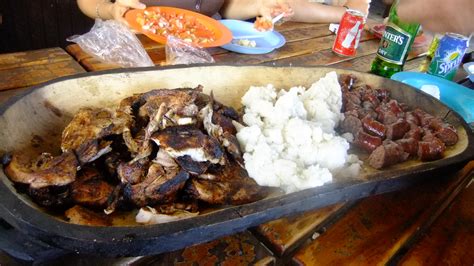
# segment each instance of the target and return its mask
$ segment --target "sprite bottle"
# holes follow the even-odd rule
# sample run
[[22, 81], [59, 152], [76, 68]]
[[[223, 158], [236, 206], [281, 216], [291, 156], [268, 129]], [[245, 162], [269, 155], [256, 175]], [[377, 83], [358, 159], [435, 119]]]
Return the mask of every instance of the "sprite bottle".
[[400, 21], [397, 12], [398, 0], [395, 0], [390, 10], [389, 17], [386, 27], [380, 42], [376, 57], [372, 63], [371, 72], [377, 75], [389, 78], [394, 74], [403, 70], [403, 66], [406, 60], [409, 51], [413, 43], [420, 26], [419, 24], [407, 23]]

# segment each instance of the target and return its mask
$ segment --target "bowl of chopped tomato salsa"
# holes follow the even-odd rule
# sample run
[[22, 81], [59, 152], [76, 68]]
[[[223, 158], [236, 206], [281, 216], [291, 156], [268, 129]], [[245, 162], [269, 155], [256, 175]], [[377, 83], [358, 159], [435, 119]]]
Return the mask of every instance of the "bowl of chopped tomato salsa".
[[198, 13], [183, 9], [171, 7], [157, 6], [149, 7], [143, 10], [134, 9], [127, 12], [125, 17], [131, 28], [146, 35], [154, 41], [165, 44], [168, 36], [171, 35], [185, 41], [201, 47], [217, 47], [229, 43], [232, 39], [232, 33], [221, 23], [209, 17]]

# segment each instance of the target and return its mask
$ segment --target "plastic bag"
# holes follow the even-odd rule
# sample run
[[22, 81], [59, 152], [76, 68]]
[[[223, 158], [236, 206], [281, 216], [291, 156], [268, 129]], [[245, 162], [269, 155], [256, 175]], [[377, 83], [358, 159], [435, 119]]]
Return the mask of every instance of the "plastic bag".
[[139, 67], [154, 66], [154, 64], [137, 38], [126, 26], [119, 22], [112, 20], [103, 21], [99, 19], [96, 19], [95, 24], [89, 32], [82, 35], [77, 35], [67, 38], [68, 41], [77, 43], [85, 52], [96, 57], [105, 62], [119, 65], [123, 67]]
[[195, 46], [178, 38], [171, 36], [167, 36], [167, 41], [165, 49], [166, 53], [166, 65], [187, 64], [211, 63], [215, 62], [212, 56], [205, 50], [201, 48]]

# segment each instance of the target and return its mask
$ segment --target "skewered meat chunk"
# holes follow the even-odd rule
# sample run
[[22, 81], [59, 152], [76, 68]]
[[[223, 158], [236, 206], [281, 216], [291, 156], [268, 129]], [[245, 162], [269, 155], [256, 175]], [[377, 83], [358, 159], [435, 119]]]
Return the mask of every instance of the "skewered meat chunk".
[[30, 161], [18, 154], [14, 154], [9, 164], [5, 169], [6, 173], [11, 180], [18, 183], [29, 184], [30, 188], [37, 189], [52, 186], [63, 186], [69, 184], [75, 180], [78, 163], [75, 155], [71, 152], [66, 152], [58, 156], [54, 157], [48, 154], [43, 154], [34, 161]]
[[[108, 199], [113, 191], [113, 186], [104, 181], [101, 177], [95, 170], [88, 169], [79, 174], [76, 181], [71, 184], [71, 196], [74, 202], [77, 204], [89, 207], [103, 208], [106, 207]], [[90, 172], [96, 172], [94, 173], [88, 173]]]
[[435, 136], [445, 143], [445, 145], [450, 146], [456, 144], [458, 141], [458, 136], [457, 132], [455, 128], [451, 126], [443, 125], [444, 126], [435, 132]]
[[178, 191], [182, 188], [189, 177], [189, 173], [183, 170], [176, 169], [170, 169], [164, 170], [160, 165], [152, 164], [149, 169], [146, 177], [143, 182], [133, 185], [129, 184], [124, 187], [124, 196], [127, 198], [137, 206], [141, 207], [149, 205], [153, 205], [159, 203], [165, 203], [172, 202], [175, 198]]
[[175, 126], [173, 127], [169, 127], [153, 134], [152, 139], [156, 144], [160, 146], [160, 149], [164, 149], [171, 157], [176, 158], [187, 155], [191, 157], [194, 161], [201, 162], [208, 161], [215, 164], [220, 162], [223, 156], [223, 153], [217, 140], [214, 138], [204, 134], [199, 129], [192, 126]]
[[370, 166], [375, 167], [373, 168], [380, 169], [404, 161], [408, 158], [409, 154], [405, 152], [401, 146], [394, 142], [390, 141], [385, 141], [383, 145], [378, 146], [371, 154], [369, 157], [369, 162]]
[[410, 130], [410, 126], [408, 122], [407, 121], [403, 119], [399, 119], [398, 121], [387, 126], [387, 128], [386, 135], [387, 139], [395, 140], [403, 138], [406, 133]]
[[354, 141], [354, 144], [368, 152], [373, 152], [376, 148], [382, 144], [382, 139], [379, 137], [370, 135], [361, 130], [357, 134]]
[[102, 213], [96, 212], [77, 205], [65, 211], [65, 215], [68, 219], [70, 223], [83, 225], [94, 226], [112, 226], [111, 218], [106, 215]]
[[411, 156], [416, 156], [418, 152], [418, 140], [414, 138], [405, 138], [403, 139], [397, 140], [396, 143], [400, 145], [406, 153], [407, 153]]
[[372, 135], [377, 136], [383, 139], [385, 138], [386, 128], [383, 124], [368, 116], [367, 116], [361, 120], [362, 124], [362, 126], [366, 132]]

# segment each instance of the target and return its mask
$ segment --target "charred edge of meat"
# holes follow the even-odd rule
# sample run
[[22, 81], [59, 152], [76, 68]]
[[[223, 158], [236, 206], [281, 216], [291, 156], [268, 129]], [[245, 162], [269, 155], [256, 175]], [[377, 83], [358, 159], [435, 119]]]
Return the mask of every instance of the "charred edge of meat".
[[61, 186], [69, 184], [75, 180], [78, 163], [74, 154], [70, 152], [66, 152], [58, 156], [54, 157], [49, 154], [42, 154], [35, 160], [30, 160], [18, 154], [14, 154], [10, 162], [5, 169], [5, 173], [11, 181], [21, 183], [28, 184], [35, 189], [50, 186]]
[[379, 137], [370, 135], [361, 130], [360, 130], [355, 137], [354, 144], [359, 147], [367, 151], [368, 152], [372, 152], [378, 147], [383, 144], [382, 143], [382, 139]]
[[119, 178], [122, 183], [126, 183], [135, 184], [141, 182], [142, 180], [146, 175], [147, 169], [149, 168], [150, 164], [148, 160], [142, 159], [131, 163], [127, 162], [123, 162], [118, 165], [117, 169], [117, 173]]
[[66, 217], [70, 223], [83, 225], [94, 226], [112, 226], [112, 219], [108, 216], [102, 213], [93, 211], [83, 207], [76, 205], [65, 212]]
[[97, 178], [81, 181], [77, 181], [71, 184], [71, 196], [74, 202], [77, 204], [88, 207], [102, 209], [106, 207], [109, 198], [113, 191], [113, 186], [102, 180]]
[[195, 175], [199, 175], [205, 172], [209, 166], [210, 162], [197, 162], [192, 159], [189, 155], [185, 155], [185, 156], [178, 157], [177, 156], [176, 161], [183, 169], [191, 174]]
[[[124, 188], [123, 194], [125, 198], [139, 207], [143, 207], [148, 205], [152, 205], [160, 203], [167, 203], [175, 200], [176, 195], [179, 190], [181, 190], [185, 183], [189, 178], [189, 173], [181, 169], [176, 175], [172, 177], [167, 179], [165, 178], [169, 177], [166, 175], [158, 176], [151, 181], [147, 183], [143, 182], [135, 185], [127, 184]], [[162, 180], [160, 179], [166, 179], [166, 180], [163, 182], [156, 182]]]
[[41, 206], [45, 207], [59, 211], [71, 206], [73, 202], [71, 196], [70, 185], [64, 186], [52, 186], [41, 188], [36, 189], [29, 187], [28, 193], [34, 202], [35, 202]]

